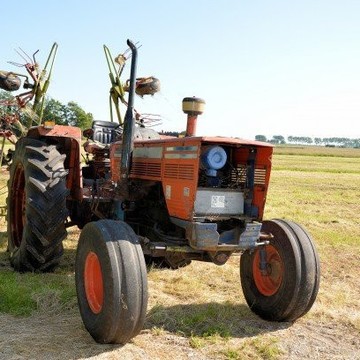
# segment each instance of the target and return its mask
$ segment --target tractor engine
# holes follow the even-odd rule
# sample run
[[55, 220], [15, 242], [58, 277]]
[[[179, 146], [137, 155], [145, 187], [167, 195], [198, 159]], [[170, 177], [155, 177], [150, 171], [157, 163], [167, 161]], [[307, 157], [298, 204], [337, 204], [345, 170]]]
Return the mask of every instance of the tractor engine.
[[264, 244], [267, 240], [260, 231], [271, 167], [272, 146], [268, 144], [238, 139], [221, 137], [196, 137], [197, 118], [203, 111], [205, 102], [201, 99], [191, 97], [183, 99], [183, 110], [187, 115], [186, 136], [182, 138], [172, 137], [163, 137], [153, 130], [140, 127], [134, 127], [134, 139], [128, 172], [124, 181], [121, 160], [123, 156], [123, 134], [118, 131], [118, 125], [110, 122], [95, 121], [92, 129], [84, 133], [89, 139], [84, 146], [88, 154], [87, 166], [83, 167], [83, 201], [72, 210], [72, 219], [81, 227], [90, 221], [105, 218], [117, 219], [127, 222], [142, 239], [145, 255], [154, 258], [177, 258], [181, 264], [184, 260], [199, 259], [224, 264], [233, 252], [238, 252]]
[[[218, 263], [225, 263], [231, 253], [253, 248], [266, 241], [260, 233], [261, 226], [258, 222], [262, 219], [271, 167], [272, 146], [264, 143], [221, 137], [197, 137], [195, 133], [197, 116], [203, 112], [204, 101], [196, 98], [184, 98], [183, 109], [188, 116], [186, 136], [182, 138], [163, 138], [155, 133], [151, 137], [148, 128], [145, 136], [140, 127], [136, 128], [130, 168], [126, 185], [122, 180], [121, 164], [122, 150], [122, 142], [116, 142], [110, 145], [110, 158], [111, 178], [108, 183], [118, 184], [114, 192], [118, 194], [117, 218], [125, 220], [143, 238], [145, 254], [154, 257], [162, 257], [175, 252], [182, 254], [180, 258], [209, 260]], [[186, 245], [179, 248], [179, 244]]]

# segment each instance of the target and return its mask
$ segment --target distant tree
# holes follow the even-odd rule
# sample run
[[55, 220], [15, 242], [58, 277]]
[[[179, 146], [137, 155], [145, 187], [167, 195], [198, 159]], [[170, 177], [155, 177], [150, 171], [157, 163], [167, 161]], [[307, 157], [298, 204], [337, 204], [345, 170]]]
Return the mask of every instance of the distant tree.
[[43, 119], [46, 120], [50, 120], [55, 121], [56, 124], [63, 125], [68, 125], [68, 123], [66, 117], [66, 106], [64, 105], [60, 102], [56, 100], [52, 99], [46, 99], [43, 114]]
[[313, 143], [313, 141], [311, 137], [303, 137], [303, 141], [304, 143], [309, 145]]
[[[0, 93], [0, 101], [4, 103], [8, 101], [11, 102], [14, 98], [11, 94], [5, 91], [1, 90]], [[14, 108], [11, 106], [2, 105], [0, 108], [0, 116], [8, 115], [13, 114]]]
[[74, 102], [70, 102], [66, 105], [65, 105], [58, 101], [53, 99], [47, 99], [45, 103], [43, 117], [44, 120], [54, 120], [56, 124], [63, 125], [68, 125], [80, 127], [81, 129], [85, 129], [90, 127], [93, 120], [93, 115], [90, 113], [86, 113], [78, 104]]
[[318, 145], [322, 144], [323, 140], [322, 142], [322, 138], [316, 137], [314, 138], [314, 142], [317, 146]]
[[[8, 92], [0, 90], [0, 100], [2, 103], [0, 107], [0, 117], [4, 117], [10, 115], [17, 115], [17, 120], [18, 118], [20, 123], [13, 123], [12, 129], [19, 137], [21, 133], [26, 130], [27, 125], [31, 122], [30, 117], [28, 117], [34, 115], [30, 112], [23, 111], [19, 111], [17, 104], [13, 95]], [[8, 103], [12, 105], [4, 105], [8, 102]]]
[[[56, 124], [63, 125], [70, 125], [80, 127], [81, 129], [90, 128], [93, 120], [93, 116], [91, 113], [87, 113], [76, 103], [72, 101], [65, 105], [59, 101], [51, 98], [46, 98], [44, 103], [43, 116], [43, 120], [53, 120]], [[29, 116], [33, 118], [33, 113], [26, 111], [20, 111], [19, 114], [21, 123], [27, 125], [29, 124]], [[0, 106], [0, 114], [14, 114], [15, 111], [18, 112], [17, 106]], [[0, 101], [15, 99], [12, 95], [4, 91], [0, 91]]]
[[15, 97], [8, 92], [1, 90], [0, 91], [0, 101], [9, 100], [15, 99], [13, 98]]
[[289, 143], [294, 143], [295, 141], [294, 136], [289, 136], [288, 135], [287, 140]]
[[280, 135], [274, 135], [272, 139], [270, 141], [271, 143], [276, 144], [286, 144], [286, 142], [284, 136]]
[[292, 143], [301, 144], [311, 144], [313, 143], [313, 139], [311, 137], [299, 136], [290, 136], [287, 138], [288, 142]]
[[334, 138], [323, 138], [323, 142], [324, 142], [326, 146], [332, 145], [335, 146], [335, 143]]
[[66, 110], [66, 117], [68, 125], [76, 126], [81, 128], [82, 129], [90, 128], [93, 120], [93, 115], [90, 113], [86, 113], [77, 103], [73, 102], [69, 102], [67, 105]]
[[161, 135], [171, 136], [175, 137], [179, 137], [179, 134], [181, 133], [174, 131], [161, 131]]
[[353, 139], [352, 143], [352, 147], [356, 148], [360, 148], [360, 138], [356, 139]]
[[352, 139], [341, 137], [333, 137], [329, 138], [323, 138], [322, 141], [326, 146], [333, 145], [331, 146], [350, 147], [358, 147], [358, 145], [359, 139]]
[[265, 135], [256, 135], [255, 138], [256, 141], [267, 142], [267, 139]]

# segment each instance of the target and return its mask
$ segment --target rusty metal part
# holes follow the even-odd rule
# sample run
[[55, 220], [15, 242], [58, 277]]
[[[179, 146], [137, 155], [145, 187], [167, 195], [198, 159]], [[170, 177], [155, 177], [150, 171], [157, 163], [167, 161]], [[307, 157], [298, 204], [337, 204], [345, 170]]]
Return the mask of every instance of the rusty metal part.
[[260, 232], [260, 240], [264, 241], [273, 239], [274, 238], [273, 234], [269, 233]]
[[[30, 101], [34, 99], [32, 110], [34, 114], [38, 113], [37, 123], [40, 124], [42, 118], [42, 114], [46, 92], [48, 88], [54, 62], [58, 46], [57, 43], [54, 43], [49, 54], [45, 65], [43, 69], [41, 69], [35, 58], [37, 51], [33, 54], [33, 58], [32, 61], [28, 55], [22, 51], [30, 61], [28, 63], [22, 64], [11, 62], [10, 63], [16, 66], [25, 68], [28, 74], [28, 76], [16, 73], [12, 73], [0, 72], [0, 87], [10, 91], [18, 90], [21, 82], [19, 77], [24, 77], [25, 79], [22, 87], [27, 90], [26, 92], [16, 95], [13, 101], [2, 103], [2, 105], [17, 105], [19, 109], [23, 109]], [[25, 57], [20, 54], [19, 55], [26, 61]], [[32, 80], [32, 82], [29, 81], [29, 76]]]
[[233, 252], [227, 252], [219, 251], [221, 252], [214, 251], [216, 252], [210, 251], [209, 250], [208, 254], [212, 262], [217, 265], [224, 265], [230, 257], [232, 253]]
[[[16, 66], [25, 68], [28, 74], [26, 75], [10, 72], [0, 71], [0, 88], [7, 91], [17, 91], [21, 85], [21, 77], [25, 78], [23, 87], [26, 91], [17, 95], [11, 99], [0, 101], [0, 106], [6, 107], [7, 111], [0, 115], [0, 135], [3, 139], [1, 150], [1, 159], [0, 164], [2, 164], [4, 153], [5, 139], [8, 139], [12, 144], [16, 144], [17, 138], [25, 134], [27, 129], [31, 127], [35, 121], [38, 126], [41, 123], [46, 92], [48, 88], [54, 62], [58, 45], [54, 43], [48, 56], [45, 66], [42, 70], [34, 57], [38, 51], [33, 54], [32, 60], [22, 49], [18, 53], [26, 63], [22, 64], [11, 62], [10, 63]], [[26, 114], [27, 124], [23, 124], [19, 113]], [[28, 106], [29, 102], [34, 99], [33, 103], [31, 107]], [[30, 76], [32, 82], [28, 81]]]
[[[142, 96], [147, 95], [153, 95], [158, 92], [160, 91], [160, 80], [152, 76], [148, 77], [144, 77], [138, 78], [136, 80], [135, 90], [136, 94], [142, 97]], [[124, 89], [125, 91], [129, 91], [130, 85], [130, 80], [127, 80], [126, 84], [124, 85]]]
[[20, 88], [21, 84], [21, 81], [19, 77], [15, 74], [11, 72], [0, 71], [0, 88], [7, 91], [16, 91]]
[[[114, 106], [119, 125], [124, 126], [124, 120], [120, 111], [120, 103], [124, 104], [127, 108], [129, 105], [125, 98], [125, 92], [129, 92], [131, 87], [131, 80], [129, 79], [123, 84], [120, 79], [120, 77], [124, 69], [127, 60], [133, 56], [133, 48], [129, 47], [124, 53], [119, 55], [113, 59], [109, 49], [105, 44], [103, 46], [109, 71], [109, 76], [111, 84], [109, 100], [110, 110], [110, 119], [112, 123], [114, 121], [113, 108]], [[150, 77], [145, 77], [137, 78], [134, 84], [135, 92], [138, 96], [150, 95], [154, 95], [155, 93], [160, 91], [160, 81], [151, 75]], [[150, 124], [151, 127], [156, 122], [158, 126], [160, 120], [158, 115], [148, 114], [140, 114], [134, 107], [133, 110], [135, 117], [136, 123], [141, 126]], [[134, 45], [136, 51], [140, 46], [136, 43]], [[118, 67], [115, 66], [117, 63]]]

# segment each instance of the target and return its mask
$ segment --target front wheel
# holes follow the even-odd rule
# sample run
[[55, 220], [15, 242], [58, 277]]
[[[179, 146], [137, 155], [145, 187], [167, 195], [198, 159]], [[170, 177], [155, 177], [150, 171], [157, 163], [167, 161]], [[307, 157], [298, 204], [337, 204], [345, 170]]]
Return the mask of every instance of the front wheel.
[[76, 254], [75, 273], [77, 296], [81, 316], [86, 328], [97, 343], [117, 343], [124, 344], [140, 332], [144, 323], [147, 306], [147, 278], [146, 267], [142, 250], [137, 237], [129, 225], [123, 222], [111, 220], [101, 220], [86, 224], [81, 233]]
[[265, 246], [265, 253], [261, 254], [262, 250], [258, 248], [254, 251], [247, 251], [241, 256], [240, 271], [241, 283], [245, 298], [252, 311], [266, 320], [279, 321], [294, 321], [308, 312], [315, 300], [318, 292], [320, 279], [320, 267], [318, 255], [311, 237], [306, 230], [296, 223], [284, 220], [263, 221], [262, 232], [270, 233], [274, 236], [269, 245]]

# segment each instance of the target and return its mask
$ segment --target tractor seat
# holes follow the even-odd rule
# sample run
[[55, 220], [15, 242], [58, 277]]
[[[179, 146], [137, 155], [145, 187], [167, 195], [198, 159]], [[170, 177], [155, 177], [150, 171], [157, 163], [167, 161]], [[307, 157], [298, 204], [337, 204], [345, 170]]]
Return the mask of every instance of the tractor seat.
[[95, 141], [99, 142], [102, 144], [109, 144], [115, 141], [116, 137], [117, 137], [118, 133], [119, 124], [117, 123], [107, 121], [103, 121], [95, 120], [97, 121], [93, 121], [92, 126], [93, 133], [91, 138]]
[[108, 149], [110, 144], [116, 140], [116, 139], [121, 133], [119, 124], [117, 123], [106, 121], [101, 121], [97, 120], [92, 122], [92, 129], [88, 129], [83, 132], [84, 136], [88, 139], [84, 144], [84, 149], [89, 153], [95, 154], [96, 153]]

